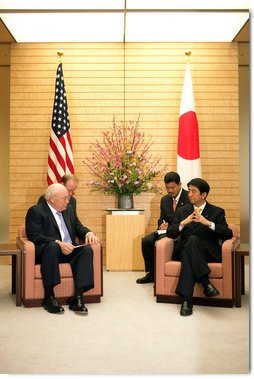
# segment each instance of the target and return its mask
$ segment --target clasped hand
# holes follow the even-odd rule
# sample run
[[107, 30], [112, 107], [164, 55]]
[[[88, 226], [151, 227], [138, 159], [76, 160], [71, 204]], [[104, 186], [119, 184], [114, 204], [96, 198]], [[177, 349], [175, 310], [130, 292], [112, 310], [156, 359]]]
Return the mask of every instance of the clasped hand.
[[209, 221], [198, 212], [195, 211], [191, 214], [185, 219], [181, 222], [181, 226], [184, 226], [192, 222], [200, 223], [206, 226], [210, 226], [211, 225], [210, 221]]

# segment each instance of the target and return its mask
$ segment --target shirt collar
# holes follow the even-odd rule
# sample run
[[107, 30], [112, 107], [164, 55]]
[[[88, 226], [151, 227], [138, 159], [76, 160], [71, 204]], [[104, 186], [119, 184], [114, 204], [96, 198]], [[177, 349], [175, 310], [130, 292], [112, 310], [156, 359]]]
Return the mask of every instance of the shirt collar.
[[47, 204], [49, 207], [54, 216], [57, 214], [57, 210], [54, 208], [47, 202]]
[[175, 199], [176, 201], [177, 204], [178, 202], [182, 192], [182, 187], [179, 193]]

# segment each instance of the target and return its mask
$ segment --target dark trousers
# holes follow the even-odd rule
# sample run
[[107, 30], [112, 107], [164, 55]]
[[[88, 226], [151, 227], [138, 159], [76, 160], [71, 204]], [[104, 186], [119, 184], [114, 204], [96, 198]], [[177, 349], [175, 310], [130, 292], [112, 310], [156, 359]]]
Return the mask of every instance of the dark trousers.
[[59, 263], [70, 263], [73, 275], [75, 288], [83, 289], [83, 293], [94, 287], [93, 255], [93, 251], [90, 245], [88, 245], [74, 249], [72, 253], [68, 255], [62, 254], [59, 244], [55, 242], [51, 242], [44, 248], [40, 256], [36, 258], [37, 262], [41, 264], [41, 271], [44, 288], [49, 287], [53, 287], [61, 282], [60, 276]]
[[142, 238], [141, 248], [142, 246], [142, 254], [144, 259], [145, 265], [145, 272], [149, 272], [153, 275], [154, 275], [154, 271], [155, 263], [154, 265], [155, 253], [155, 242], [159, 239], [160, 239], [166, 236], [164, 235], [159, 235], [155, 232], [154, 232]]
[[202, 282], [202, 279], [210, 273], [210, 270], [208, 266], [208, 262], [214, 262], [215, 260], [209, 253], [205, 247], [200, 239], [196, 236], [192, 235], [185, 241], [183, 245], [181, 243], [181, 249], [179, 245], [177, 251], [174, 255], [174, 260], [178, 260], [181, 261], [181, 270], [176, 290], [176, 293], [181, 296], [191, 299], [193, 295], [194, 286], [196, 282]]

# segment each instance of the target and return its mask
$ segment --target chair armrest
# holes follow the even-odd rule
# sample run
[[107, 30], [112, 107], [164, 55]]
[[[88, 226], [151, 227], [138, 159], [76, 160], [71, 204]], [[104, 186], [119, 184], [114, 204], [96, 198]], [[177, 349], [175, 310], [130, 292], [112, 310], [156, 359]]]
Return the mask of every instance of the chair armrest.
[[165, 265], [165, 263], [171, 260], [174, 246], [174, 239], [168, 238], [169, 237], [165, 237], [155, 242], [155, 293], [163, 293], [164, 287]]
[[233, 271], [232, 273], [233, 262], [234, 256], [233, 255], [236, 248], [240, 243], [240, 238], [235, 236], [223, 242], [222, 247], [222, 259], [223, 281], [223, 287], [224, 285], [223, 292], [225, 297], [228, 298], [232, 298], [233, 294], [233, 289], [232, 285], [233, 281]]
[[91, 245], [91, 246], [93, 250], [93, 257], [94, 277], [94, 287], [93, 289], [89, 291], [89, 293], [98, 295], [98, 294], [102, 296], [103, 294], [103, 289], [102, 270], [102, 245], [99, 243]]
[[35, 247], [34, 243], [30, 241], [25, 237], [17, 237], [17, 241], [16, 239], [17, 245], [21, 248], [22, 254], [22, 264], [23, 286], [23, 298], [29, 299], [34, 297], [34, 288], [35, 266]]
[[223, 242], [222, 247], [222, 262], [223, 266], [225, 265], [229, 265], [230, 261], [232, 257], [232, 251], [233, 253], [238, 246], [239, 246], [240, 242], [240, 241], [239, 237], [232, 237], [232, 238], [227, 240]]

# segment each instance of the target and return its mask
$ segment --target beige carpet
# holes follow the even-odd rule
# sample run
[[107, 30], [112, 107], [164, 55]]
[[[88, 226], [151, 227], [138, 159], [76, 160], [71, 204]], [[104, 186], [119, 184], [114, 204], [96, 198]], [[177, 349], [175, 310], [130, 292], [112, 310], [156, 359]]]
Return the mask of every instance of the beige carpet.
[[[65, 305], [65, 315], [51, 315], [41, 308], [32, 308], [16, 307], [14, 295], [10, 295], [10, 283], [11, 271], [10, 266], [0, 266], [0, 374], [148, 374], [249, 374], [249, 307], [248, 284], [246, 294], [242, 299], [242, 308], [222, 308], [195, 306], [193, 315], [185, 318], [179, 315], [180, 306], [175, 304], [160, 304], [155, 301], [152, 284], [139, 285], [134, 281], [143, 274], [139, 272], [104, 272], [104, 296], [100, 304], [88, 304], [89, 313], [87, 317], [74, 314]], [[248, 282], [248, 269], [246, 271], [246, 282]]]

